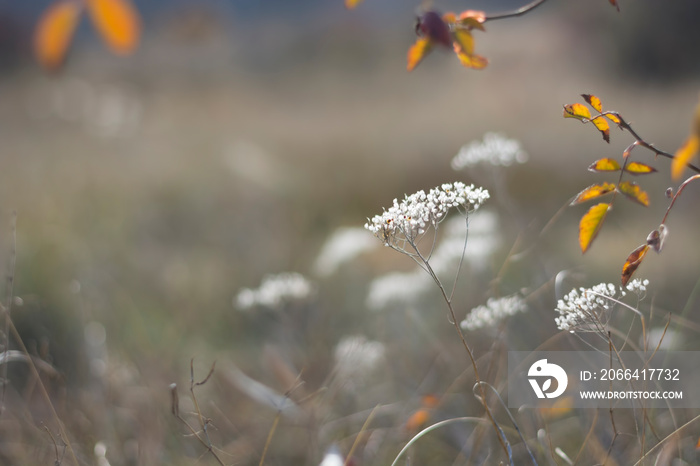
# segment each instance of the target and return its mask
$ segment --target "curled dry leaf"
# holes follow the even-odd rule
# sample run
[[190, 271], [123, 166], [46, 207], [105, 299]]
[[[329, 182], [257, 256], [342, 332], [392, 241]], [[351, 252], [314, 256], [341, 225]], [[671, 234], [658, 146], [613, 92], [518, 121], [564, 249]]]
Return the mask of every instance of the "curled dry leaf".
[[648, 235], [647, 240], [647, 244], [658, 253], [660, 253], [663, 247], [666, 238], [668, 233], [667, 227], [663, 224], [661, 224], [658, 229], [654, 230]]
[[586, 214], [581, 219], [579, 226], [579, 242], [582, 252], [585, 253], [588, 249], [597, 235], [610, 208], [611, 208], [610, 204], [604, 203], [600, 203], [590, 208]]
[[635, 249], [628, 257], [623, 267], [621, 276], [621, 280], [622, 286], [626, 286], [633, 275], [641, 263], [646, 254], [651, 246], [644, 244]]
[[82, 2], [74, 0], [62, 0], [54, 3], [44, 11], [35, 30], [34, 39], [34, 50], [40, 64], [44, 67], [51, 70], [57, 69], [63, 62], [75, 31], [83, 7]]

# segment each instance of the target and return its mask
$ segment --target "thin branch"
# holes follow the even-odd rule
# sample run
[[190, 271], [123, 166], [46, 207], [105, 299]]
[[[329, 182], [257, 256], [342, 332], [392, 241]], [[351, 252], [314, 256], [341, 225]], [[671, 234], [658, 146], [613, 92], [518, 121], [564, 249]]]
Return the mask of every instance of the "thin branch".
[[517, 17], [525, 14], [533, 10], [537, 7], [544, 3], [547, 0], [535, 0], [533, 2], [515, 10], [507, 12], [488, 15], [485, 16], [485, 22], [487, 21]]

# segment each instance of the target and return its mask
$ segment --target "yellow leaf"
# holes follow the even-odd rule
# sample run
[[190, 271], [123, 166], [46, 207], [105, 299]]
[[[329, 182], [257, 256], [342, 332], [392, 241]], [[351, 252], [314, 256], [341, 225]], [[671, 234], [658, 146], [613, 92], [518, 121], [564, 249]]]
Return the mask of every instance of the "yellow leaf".
[[603, 112], [602, 107], [602, 102], [597, 96], [589, 94], [582, 94], [581, 96], [585, 99], [588, 104], [600, 113], [602, 113]]
[[62, 64], [71, 41], [82, 10], [82, 2], [70, 0], [62, 0], [54, 3], [45, 10], [40, 18], [34, 34], [34, 47], [37, 58], [41, 65], [49, 69], [55, 69]]
[[575, 118], [581, 120], [587, 120], [591, 118], [591, 114], [587, 107], [580, 103], [568, 104], [564, 106], [564, 118]]
[[140, 40], [141, 28], [141, 20], [138, 13], [129, 0], [86, 0], [87, 6], [94, 25], [99, 33], [113, 52], [124, 55], [133, 52], [136, 48]]
[[613, 159], [609, 158], [604, 158], [598, 160], [588, 167], [589, 171], [601, 172], [610, 171], [617, 171], [621, 169], [621, 167], [617, 161]]
[[605, 116], [611, 121], [616, 124], [621, 124], [621, 121], [619, 115], [615, 113], [607, 113]]
[[635, 249], [627, 258], [622, 270], [621, 278], [622, 286], [626, 286], [630, 279], [641, 263], [649, 249], [649, 245], [645, 244]]
[[604, 140], [609, 143], [610, 139], [609, 134], [609, 125], [606, 119], [602, 116], [598, 116], [591, 120], [591, 121], [602, 134]]
[[408, 52], [407, 63], [407, 70], [410, 71], [414, 69], [430, 51], [432, 48], [432, 44], [430, 40], [427, 36], [423, 36], [418, 38], [415, 43], [411, 46]]
[[648, 207], [649, 205], [649, 198], [648, 194], [639, 187], [636, 183], [632, 182], [621, 182], [618, 186], [618, 191], [620, 192], [632, 200], [641, 204]]
[[653, 173], [657, 171], [656, 169], [648, 165], [638, 162], [630, 162], [625, 166], [625, 171], [633, 175], [637, 175]]
[[597, 235], [600, 229], [610, 207], [610, 205], [606, 203], [600, 203], [590, 208], [586, 214], [582, 218], [579, 225], [579, 242], [582, 252], [585, 253], [588, 249]]
[[353, 9], [359, 5], [363, 0], [345, 0], [345, 7], [348, 9]]
[[700, 138], [695, 134], [691, 134], [685, 142], [674, 155], [671, 167], [672, 179], [676, 180], [679, 179], [687, 163], [691, 161], [700, 148]]
[[[464, 29], [457, 29], [453, 34], [454, 42], [459, 45], [461, 51], [468, 55], [474, 55], [474, 39], [472, 35], [468, 30]], [[455, 50], [456, 53], [459, 54], [456, 49]]]
[[484, 57], [476, 54], [470, 55], [465, 54], [455, 42], [455, 51], [462, 65], [468, 68], [474, 69], [478, 70], [483, 69], [488, 65], [488, 60]]
[[579, 204], [598, 197], [605, 195], [614, 191], [615, 189], [615, 185], [611, 183], [604, 183], [600, 185], [594, 185], [590, 186], [579, 193], [573, 200], [570, 205], [574, 205]]

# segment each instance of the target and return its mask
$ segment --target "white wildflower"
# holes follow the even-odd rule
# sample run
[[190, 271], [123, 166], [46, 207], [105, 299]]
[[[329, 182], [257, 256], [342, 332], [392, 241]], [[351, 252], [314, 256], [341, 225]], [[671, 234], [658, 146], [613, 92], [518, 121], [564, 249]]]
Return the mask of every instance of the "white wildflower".
[[485, 134], [482, 141], [474, 141], [463, 146], [457, 155], [452, 160], [451, 165], [454, 170], [459, 170], [466, 167], [470, 167], [482, 162], [497, 166], [507, 166], [517, 163], [521, 164], [526, 162], [528, 158], [527, 154], [522, 148], [520, 142], [514, 139], [510, 139], [499, 133], [490, 132]]
[[380, 363], [384, 360], [386, 351], [384, 344], [380, 342], [368, 340], [365, 336], [359, 335], [343, 338], [337, 345], [334, 352], [336, 375], [344, 383], [353, 385], [360, 384], [367, 380], [378, 367]]
[[314, 292], [314, 286], [303, 275], [296, 273], [282, 273], [278, 274], [265, 276], [257, 289], [252, 289], [246, 288], [241, 290], [235, 299], [236, 306], [240, 309], [249, 309], [256, 306], [272, 308], [280, 308], [285, 304], [304, 300], [311, 296]]
[[449, 210], [454, 207], [469, 212], [477, 210], [489, 197], [488, 191], [482, 188], [475, 188], [473, 184], [468, 186], [461, 182], [447, 183], [432, 189], [427, 194], [422, 190], [405, 197], [401, 202], [395, 199], [392, 206], [380, 215], [376, 215], [365, 224], [365, 228], [373, 233], [388, 246], [403, 249], [405, 242], [415, 246], [415, 241], [431, 227], [437, 228], [438, 224], [444, 220]]
[[560, 315], [555, 321], [559, 329], [571, 331], [593, 331], [602, 332], [609, 318], [609, 314], [617, 301], [626, 295], [626, 290], [633, 292], [639, 295], [645, 291], [649, 281], [645, 280], [635, 279], [624, 289], [611, 283], [602, 283], [588, 289], [584, 288], [574, 289], [565, 296], [559, 300], [555, 309]]
[[628, 283], [626, 287], [627, 290], [641, 296], [646, 292], [649, 281], [648, 279], [643, 279], [635, 278]]
[[500, 298], [488, 298], [486, 305], [482, 305], [475, 308], [468, 314], [465, 320], [461, 322], [461, 327], [466, 330], [473, 330], [493, 326], [503, 319], [514, 314], [527, 311], [528, 307], [525, 300], [518, 294]]
[[375, 247], [376, 241], [362, 228], [346, 228], [337, 229], [325, 243], [315, 262], [314, 269], [320, 276], [328, 276], [333, 274], [341, 265], [366, 251]]

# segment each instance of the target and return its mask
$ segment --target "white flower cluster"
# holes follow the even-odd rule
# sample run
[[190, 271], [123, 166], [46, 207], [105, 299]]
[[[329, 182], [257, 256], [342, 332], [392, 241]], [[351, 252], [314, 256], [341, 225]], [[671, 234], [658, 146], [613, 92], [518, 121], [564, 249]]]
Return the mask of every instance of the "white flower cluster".
[[650, 281], [647, 279], [642, 280], [642, 279], [635, 278], [627, 284], [626, 289], [631, 292], [635, 293], [640, 296], [646, 293], [647, 287]]
[[646, 292], [649, 280], [634, 279], [627, 285], [626, 290], [611, 283], [602, 283], [588, 289], [584, 288], [574, 289], [557, 302], [556, 310], [561, 316], [554, 318], [559, 329], [572, 332], [579, 331], [600, 331], [607, 321], [608, 313], [614, 306], [616, 300], [625, 296], [627, 291], [633, 292], [639, 296]]
[[460, 181], [453, 183], [447, 183], [432, 189], [427, 194], [422, 190], [406, 197], [401, 201], [394, 199], [392, 207], [386, 210], [380, 215], [376, 215], [365, 224], [365, 228], [373, 233], [388, 246], [391, 245], [401, 247], [402, 242], [406, 241], [411, 244], [430, 227], [436, 227], [443, 220], [450, 209], [454, 207], [462, 207], [469, 211], [473, 211], [479, 208], [489, 197], [488, 191], [482, 188], [475, 188], [473, 184], [468, 186]]
[[474, 141], [463, 146], [451, 162], [451, 166], [454, 170], [458, 170], [484, 162], [497, 166], [509, 166], [515, 163], [521, 164], [526, 162], [528, 158], [527, 154], [522, 148], [520, 142], [514, 139], [510, 139], [499, 133], [490, 132], [485, 134], [482, 141]]
[[279, 308], [284, 304], [305, 299], [312, 295], [314, 291], [314, 286], [302, 275], [298, 273], [281, 273], [274, 275], [269, 275], [263, 278], [259, 288], [255, 289], [244, 288], [238, 294], [235, 299], [236, 306], [240, 309], [248, 309], [258, 306], [273, 308]]
[[461, 322], [461, 327], [466, 330], [476, 330], [481, 328], [493, 326], [506, 317], [513, 315], [519, 312], [523, 312], [527, 311], [528, 307], [525, 300], [518, 294], [500, 298], [488, 298], [486, 305], [482, 305], [475, 308], [468, 314], [465, 320]]
[[344, 337], [337, 345], [335, 349], [334, 356], [336, 364], [336, 373], [339, 379], [345, 384], [360, 384], [366, 380], [378, 367], [385, 357], [386, 349], [383, 343], [369, 340], [364, 336], [360, 335]]

